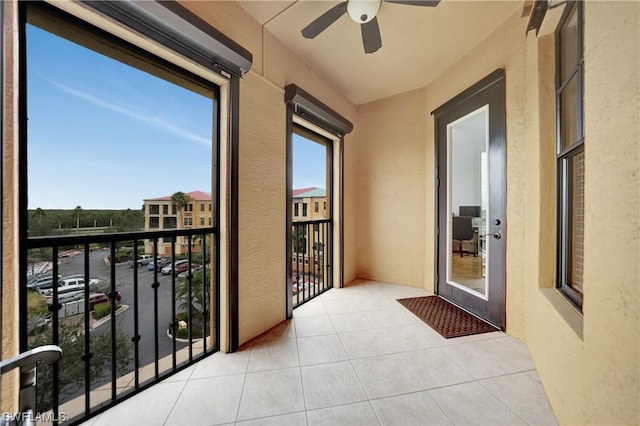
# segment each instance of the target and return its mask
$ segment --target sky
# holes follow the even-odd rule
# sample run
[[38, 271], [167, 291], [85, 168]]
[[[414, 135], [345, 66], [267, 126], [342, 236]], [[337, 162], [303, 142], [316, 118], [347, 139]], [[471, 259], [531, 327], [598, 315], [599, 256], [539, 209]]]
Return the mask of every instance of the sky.
[[[79, 205], [84, 209], [140, 209], [144, 199], [170, 195], [177, 191], [187, 192], [196, 190], [211, 192], [212, 130], [213, 103], [211, 98], [188, 90], [66, 40], [31, 25], [27, 25], [28, 135], [28, 208], [72, 209]], [[312, 186], [325, 187], [325, 170], [324, 147], [294, 134], [294, 188]]]

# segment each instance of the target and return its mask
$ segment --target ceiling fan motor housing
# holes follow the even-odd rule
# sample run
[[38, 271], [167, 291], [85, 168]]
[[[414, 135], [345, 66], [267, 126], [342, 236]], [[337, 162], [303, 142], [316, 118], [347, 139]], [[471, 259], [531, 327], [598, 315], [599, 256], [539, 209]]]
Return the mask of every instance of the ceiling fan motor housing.
[[382, 0], [348, 0], [347, 7], [347, 12], [351, 19], [357, 23], [362, 24], [369, 22], [375, 18], [380, 8]]

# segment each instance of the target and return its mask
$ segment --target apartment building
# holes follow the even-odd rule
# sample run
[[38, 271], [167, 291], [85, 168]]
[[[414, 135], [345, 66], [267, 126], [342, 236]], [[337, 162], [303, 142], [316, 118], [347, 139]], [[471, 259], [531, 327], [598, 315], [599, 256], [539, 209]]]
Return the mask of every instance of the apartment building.
[[[293, 247], [292, 254], [292, 271], [297, 276], [311, 273], [318, 276], [324, 250], [328, 237], [324, 222], [329, 216], [327, 206], [326, 190], [318, 187], [307, 187], [309, 188], [293, 189], [292, 194], [292, 243]], [[315, 223], [298, 224], [314, 220]]]
[[[211, 194], [203, 191], [191, 191], [186, 194], [187, 205], [181, 209], [173, 202], [171, 195], [159, 197], [144, 199], [145, 231], [209, 228], [213, 226], [213, 207]], [[173, 238], [164, 237], [158, 240], [158, 253], [162, 256], [171, 256]], [[175, 243], [175, 251], [178, 255], [187, 253], [187, 237], [178, 236]], [[145, 239], [145, 253], [153, 253], [153, 242]], [[192, 250], [199, 251], [200, 247], [200, 238], [194, 238], [192, 244]]]

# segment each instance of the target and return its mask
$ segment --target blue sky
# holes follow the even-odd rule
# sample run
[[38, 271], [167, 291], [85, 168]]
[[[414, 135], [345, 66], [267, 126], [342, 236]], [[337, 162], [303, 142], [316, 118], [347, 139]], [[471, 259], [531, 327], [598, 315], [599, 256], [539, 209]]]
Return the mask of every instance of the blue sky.
[[[195, 190], [211, 192], [211, 118], [213, 113], [211, 99], [99, 54], [28, 24], [27, 28], [28, 88], [28, 162], [29, 208], [70, 209], [78, 205], [85, 209], [140, 208], [144, 199]], [[294, 187], [315, 186], [324, 187], [324, 147], [294, 135]]]

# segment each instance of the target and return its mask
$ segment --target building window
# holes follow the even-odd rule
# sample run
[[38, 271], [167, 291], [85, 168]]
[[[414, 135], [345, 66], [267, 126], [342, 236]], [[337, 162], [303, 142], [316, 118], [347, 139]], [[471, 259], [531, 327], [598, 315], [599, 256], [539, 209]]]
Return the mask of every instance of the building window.
[[166, 205], [161, 206], [163, 207], [163, 215], [168, 215], [168, 207], [170, 206]]
[[176, 229], [177, 227], [177, 219], [174, 217], [163, 217], [163, 229]]
[[313, 226], [314, 232], [318, 232], [319, 230], [319, 225], [318, 223], [314, 223]]
[[305, 217], [306, 217], [308, 213], [307, 210], [307, 203], [302, 203], [302, 216]]
[[193, 204], [191, 203], [189, 203], [186, 209], [187, 212], [193, 212]]
[[210, 202], [208, 205], [208, 211], [211, 212], [212, 210], [212, 205]]
[[160, 222], [159, 217], [155, 216], [151, 216], [150, 218], [149, 216], [149, 228], [152, 229], [158, 229], [160, 224]]
[[151, 204], [153, 205], [149, 205], [149, 214], [152, 215], [159, 215], [159, 205], [155, 204]]
[[203, 212], [205, 211], [205, 207], [204, 203], [201, 203], [200, 206], [200, 211]]
[[212, 226], [212, 219], [213, 218], [209, 217], [208, 222], [209, 226]]
[[299, 203], [294, 203], [294, 216], [297, 217], [299, 216]]
[[170, 214], [175, 215], [177, 214], [177, 207], [176, 205], [172, 205], [172, 213]]
[[585, 150], [584, 152], [583, 98], [583, 2], [578, 1], [572, 3], [566, 10], [556, 31], [556, 67], [557, 85], [556, 89], [557, 137], [556, 149], [557, 155], [557, 210], [558, 260], [557, 285], [561, 292], [581, 309], [583, 300], [583, 265], [584, 203]]
[[188, 218], [184, 218], [184, 226], [192, 226], [193, 224], [193, 218], [189, 217]]
[[205, 219], [206, 218], [202, 217], [200, 219], [200, 225], [203, 226], [205, 225]]
[[315, 213], [319, 213], [319, 202], [315, 202], [314, 205], [314, 211]]
[[326, 202], [327, 201], [323, 202], [323, 210], [326, 210]]

